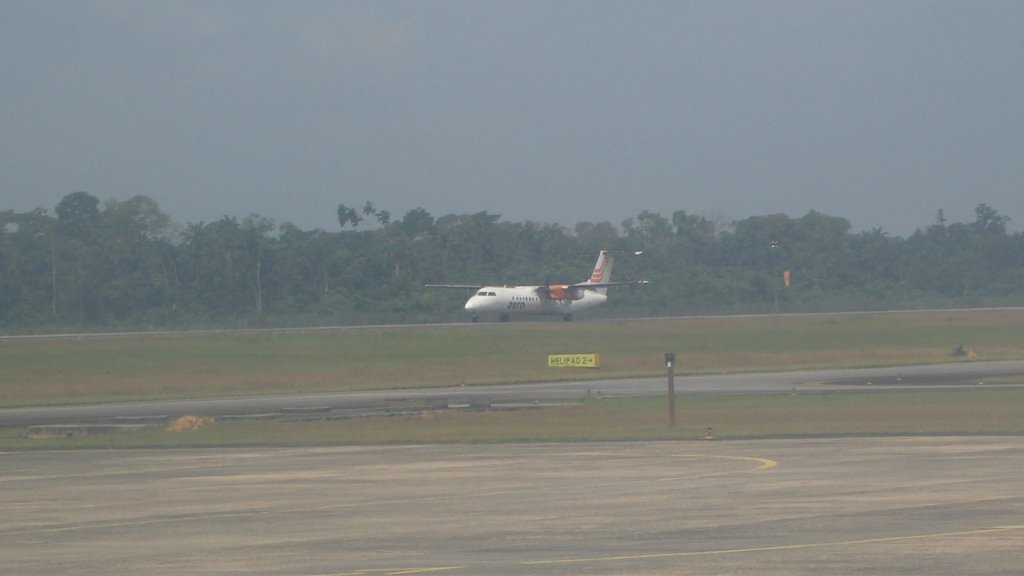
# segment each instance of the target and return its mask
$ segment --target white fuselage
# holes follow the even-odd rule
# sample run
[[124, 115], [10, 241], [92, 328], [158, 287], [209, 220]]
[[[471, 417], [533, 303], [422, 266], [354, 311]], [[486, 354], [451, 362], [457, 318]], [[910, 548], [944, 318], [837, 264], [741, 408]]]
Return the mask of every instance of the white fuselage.
[[607, 299], [607, 288], [614, 286], [647, 284], [645, 280], [612, 282], [611, 275], [614, 259], [612, 252], [601, 250], [590, 278], [585, 281], [571, 284], [557, 284], [522, 286], [483, 286], [460, 284], [428, 284], [427, 287], [459, 289], [474, 289], [474, 293], [463, 306], [471, 313], [474, 323], [483, 315], [496, 315], [500, 321], [506, 321], [517, 315], [560, 315], [567, 321], [572, 319], [574, 312], [587, 309], [604, 303]]
[[482, 314], [496, 314], [500, 317], [506, 318], [516, 315], [559, 315], [564, 317], [571, 316], [574, 312], [598, 305], [606, 301], [607, 296], [594, 290], [583, 290], [581, 297], [574, 299], [556, 299], [545, 296], [536, 286], [486, 286], [479, 289], [465, 304], [465, 309], [476, 317]]

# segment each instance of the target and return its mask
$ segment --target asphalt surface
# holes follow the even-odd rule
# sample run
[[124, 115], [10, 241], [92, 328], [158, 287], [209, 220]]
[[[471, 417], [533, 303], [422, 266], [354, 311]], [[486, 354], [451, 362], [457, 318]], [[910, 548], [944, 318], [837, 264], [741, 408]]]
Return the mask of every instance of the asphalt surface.
[[[658, 396], [666, 392], [666, 377], [654, 378], [413, 389], [352, 393], [309, 394], [213, 399], [197, 399], [4, 409], [0, 409], [0, 427], [17, 427], [34, 425], [78, 424], [131, 422], [141, 419], [189, 415], [222, 417], [271, 415], [337, 417], [371, 414], [395, 407], [494, 406], [537, 403], [576, 401], [588, 396]], [[972, 388], [1002, 386], [1024, 386], [1024, 378], [1008, 385], [998, 379], [1024, 375], [1024, 361], [972, 362], [919, 366], [749, 374], [727, 374], [674, 377], [677, 394], [741, 393], [819, 393], [869, 389], [875, 390], [942, 388]]]
[[418, 446], [273, 449], [35, 452], [0, 454], [0, 573], [27, 576], [61, 574], [221, 575], [226, 574], [331, 575], [430, 574], [472, 575], [627, 574], [633, 575], [734, 574], [805, 576], [825, 574], [976, 575], [1019, 575], [1024, 564], [1024, 438], [1018, 437], [926, 438]]

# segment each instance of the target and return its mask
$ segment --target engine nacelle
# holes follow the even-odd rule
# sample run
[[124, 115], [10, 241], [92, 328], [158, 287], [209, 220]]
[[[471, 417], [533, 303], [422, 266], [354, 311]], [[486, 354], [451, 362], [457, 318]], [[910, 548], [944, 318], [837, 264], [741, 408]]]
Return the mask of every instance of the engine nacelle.
[[575, 289], [567, 285], [547, 285], [547, 292], [550, 298], [554, 300], [580, 300], [583, 296], [583, 290]]

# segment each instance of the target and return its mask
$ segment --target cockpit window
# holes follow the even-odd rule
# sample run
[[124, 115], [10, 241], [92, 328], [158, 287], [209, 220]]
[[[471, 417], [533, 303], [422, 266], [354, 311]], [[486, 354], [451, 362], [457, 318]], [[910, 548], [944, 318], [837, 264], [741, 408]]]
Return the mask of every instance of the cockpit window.
[[482, 291], [478, 291], [476, 295], [479, 296], [496, 296], [496, 292], [490, 291], [480, 290]]

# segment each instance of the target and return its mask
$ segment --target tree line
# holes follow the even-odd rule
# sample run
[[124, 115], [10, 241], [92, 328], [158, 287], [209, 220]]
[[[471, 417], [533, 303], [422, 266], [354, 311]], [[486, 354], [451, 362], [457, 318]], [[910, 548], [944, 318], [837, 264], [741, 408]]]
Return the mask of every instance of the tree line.
[[132, 329], [430, 322], [463, 319], [460, 294], [423, 288], [429, 283], [560, 283], [586, 280], [599, 250], [645, 251], [642, 257], [617, 260], [616, 279], [648, 279], [648, 286], [621, 289], [598, 314], [609, 316], [907, 309], [930, 307], [1024, 304], [1024, 235], [1007, 231], [1009, 219], [985, 204], [977, 205], [973, 222], [948, 223], [940, 210], [934, 223], [903, 239], [879, 229], [854, 233], [848, 220], [813, 211], [796, 219], [780, 213], [731, 222], [720, 222], [679, 210], [668, 216], [646, 210], [621, 222], [580, 222], [571, 228], [552, 223], [508, 222], [489, 212], [435, 216], [417, 207], [398, 218], [368, 202], [361, 207], [337, 206], [338, 230], [306, 230], [256, 214], [178, 225], [148, 196], [103, 202], [86, 192], [66, 195], [52, 211], [0, 212], [0, 330], [8, 332], [90, 329]]

